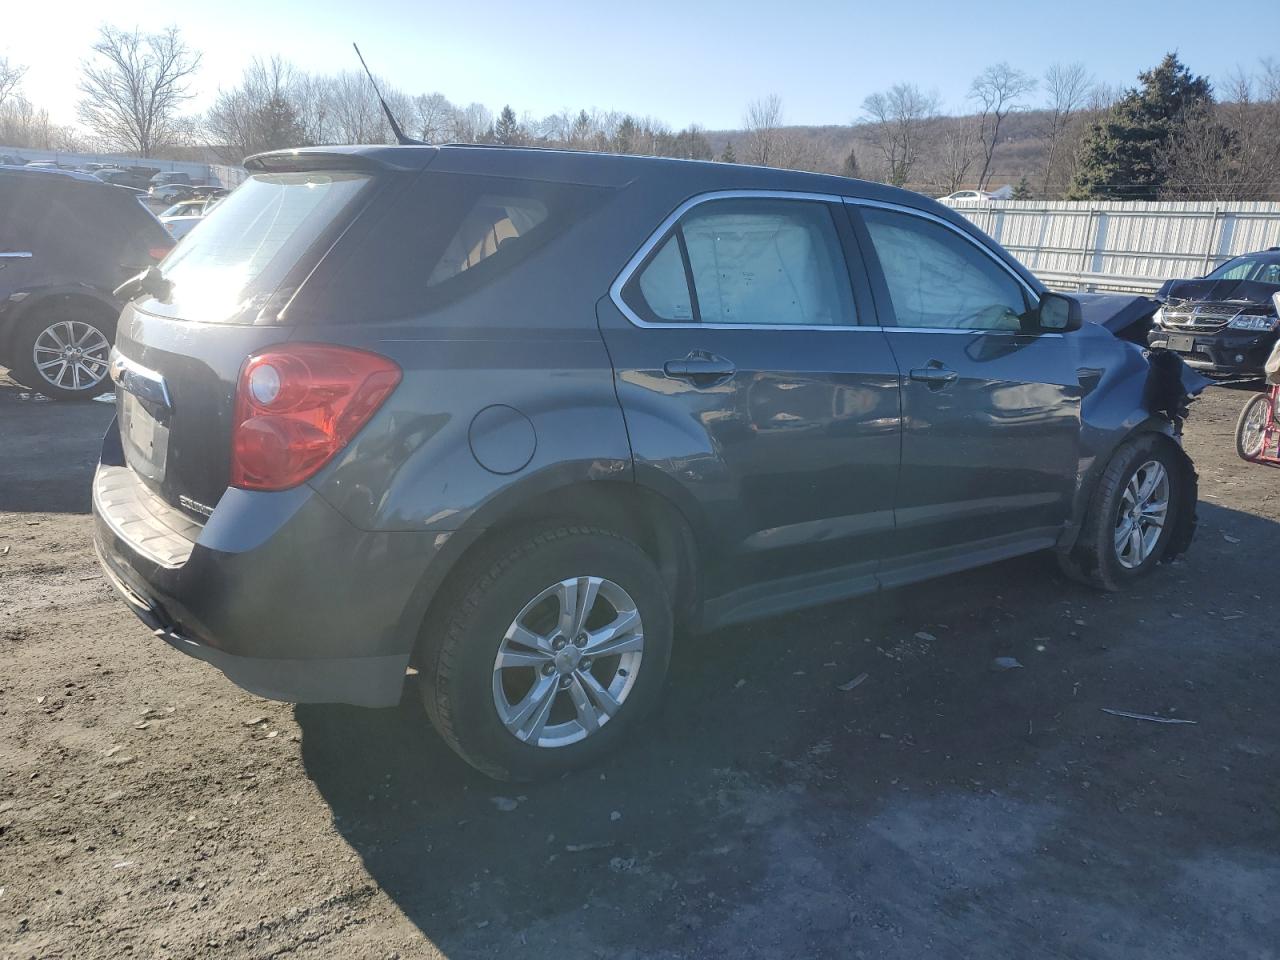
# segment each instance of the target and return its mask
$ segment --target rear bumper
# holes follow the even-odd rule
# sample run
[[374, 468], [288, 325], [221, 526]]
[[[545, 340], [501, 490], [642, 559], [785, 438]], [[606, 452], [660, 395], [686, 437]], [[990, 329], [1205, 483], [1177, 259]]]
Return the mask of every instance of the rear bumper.
[[[101, 564], [119, 594], [157, 636], [183, 652], [212, 664], [245, 690], [270, 698], [292, 702], [336, 702], [364, 706], [396, 705], [423, 614], [419, 588], [435, 552], [433, 535], [423, 533], [369, 532], [356, 529], [307, 486], [271, 495], [229, 489], [203, 528], [172, 507], [155, 501], [127, 467], [101, 464], [94, 485], [95, 544]], [[132, 481], [139, 495], [131, 501], [126, 490]]]
[[120, 597], [155, 635], [180, 652], [214, 666], [236, 685], [249, 692], [268, 699], [297, 703], [343, 703], [371, 707], [394, 706], [400, 698], [409, 655], [313, 659], [292, 659], [244, 656], [230, 654], [182, 635], [166, 622], [163, 612], [127, 585], [99, 551], [99, 558], [108, 579]]
[[1170, 335], [1192, 337], [1194, 344], [1193, 350], [1176, 352], [1186, 364], [1202, 372], [1253, 376], [1262, 375], [1264, 364], [1276, 340], [1276, 334], [1226, 330], [1204, 333], [1169, 331], [1154, 327], [1148, 334], [1148, 346], [1167, 348]]

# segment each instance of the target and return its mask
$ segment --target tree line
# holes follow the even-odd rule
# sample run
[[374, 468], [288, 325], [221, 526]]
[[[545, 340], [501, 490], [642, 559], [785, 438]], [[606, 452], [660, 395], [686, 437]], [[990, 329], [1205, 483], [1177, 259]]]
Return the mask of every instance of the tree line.
[[[505, 104], [495, 115], [482, 103], [456, 104], [438, 92], [410, 94], [379, 81], [384, 95], [406, 132], [428, 143], [471, 142], [543, 146], [746, 163], [858, 176], [933, 194], [1010, 182], [1019, 198], [1207, 199], [1220, 200], [1280, 199], [1280, 62], [1265, 59], [1252, 74], [1237, 69], [1218, 89], [1171, 54], [1138, 75], [1135, 86], [1120, 91], [1098, 83], [1081, 63], [1053, 64], [1039, 77], [1002, 62], [983, 69], [967, 89], [968, 115], [945, 116], [939, 95], [905, 81], [868, 95], [849, 124], [823, 128], [789, 126], [777, 95], [748, 103], [739, 130], [709, 131], [695, 124], [676, 131], [656, 118], [593, 109], [534, 116]], [[56, 126], [22, 94], [23, 67], [0, 58], [0, 142], [9, 146], [217, 160], [231, 164], [263, 150], [315, 144], [390, 142], [393, 137], [368, 78], [354, 70], [323, 74], [301, 71], [279, 57], [251, 62], [234, 88], [220, 89], [210, 109], [199, 115], [187, 111], [201, 59], [174, 28], [151, 34], [104, 26], [81, 68], [77, 116], [83, 128]]]

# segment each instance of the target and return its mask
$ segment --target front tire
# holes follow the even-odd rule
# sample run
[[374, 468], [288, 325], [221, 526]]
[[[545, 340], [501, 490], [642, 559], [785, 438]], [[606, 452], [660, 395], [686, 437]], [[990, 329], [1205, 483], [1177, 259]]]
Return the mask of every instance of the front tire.
[[1253, 396], [1243, 407], [1237, 421], [1236, 434], [1236, 448], [1239, 458], [1249, 462], [1256, 462], [1263, 451], [1267, 421], [1271, 413], [1271, 398], [1269, 392]]
[[1128, 441], [1117, 450], [1097, 482], [1077, 543], [1061, 563], [1066, 574], [1099, 589], [1114, 590], [1131, 581], [1147, 574], [1169, 554], [1174, 538], [1185, 518], [1184, 511], [1194, 511], [1193, 486], [1179, 452], [1161, 435], [1150, 434]]
[[443, 738], [468, 763], [497, 780], [529, 780], [555, 776], [612, 753], [659, 699], [671, 654], [672, 606], [655, 565], [637, 545], [609, 530], [564, 526], [505, 539], [484, 550], [459, 572], [458, 588], [445, 594], [439, 615], [429, 616], [420, 663], [420, 689], [426, 711]]
[[66, 400], [88, 400], [109, 389], [109, 356], [114, 333], [113, 319], [74, 303], [47, 307], [43, 306], [33, 315], [23, 319], [16, 337], [13, 376], [18, 382], [53, 399]]

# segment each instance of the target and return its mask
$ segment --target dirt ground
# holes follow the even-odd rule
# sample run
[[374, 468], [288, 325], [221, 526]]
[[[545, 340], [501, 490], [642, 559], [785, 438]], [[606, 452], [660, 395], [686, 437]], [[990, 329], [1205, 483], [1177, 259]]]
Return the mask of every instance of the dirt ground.
[[[87, 487], [110, 406], [34, 403], [0, 380], [0, 955], [6, 958], [547, 957], [1259, 958], [1280, 956], [1280, 631], [1273, 572], [1280, 563], [1280, 472], [1238, 462], [1230, 438], [1244, 393], [1215, 388], [1195, 407], [1186, 441], [1201, 474], [1200, 532], [1191, 554], [1125, 594], [1099, 595], [1061, 579], [1049, 557], [1025, 559], [872, 598], [724, 631], [678, 647], [668, 697], [646, 734], [606, 765], [541, 786], [495, 786], [458, 761], [433, 734], [411, 690], [397, 710], [271, 704], [240, 692], [218, 673], [158, 643], [106, 589], [91, 553]], [[1106, 707], [1193, 721], [1166, 725], [1107, 714]], [[998, 656], [1016, 657], [1022, 668], [993, 671]]]

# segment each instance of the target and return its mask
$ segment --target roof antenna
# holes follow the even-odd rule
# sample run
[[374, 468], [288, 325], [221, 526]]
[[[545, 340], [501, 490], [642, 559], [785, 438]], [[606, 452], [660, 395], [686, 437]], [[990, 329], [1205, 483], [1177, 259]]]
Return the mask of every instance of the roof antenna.
[[379, 100], [384, 113], [399, 145], [425, 145], [424, 141], [408, 137], [398, 123], [386, 101], [383, 97], [372, 74], [367, 65], [361, 53], [357, 44], [353, 42], [353, 47]]

